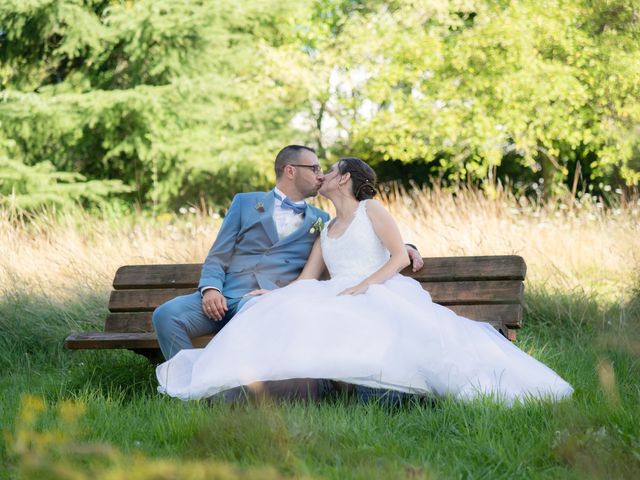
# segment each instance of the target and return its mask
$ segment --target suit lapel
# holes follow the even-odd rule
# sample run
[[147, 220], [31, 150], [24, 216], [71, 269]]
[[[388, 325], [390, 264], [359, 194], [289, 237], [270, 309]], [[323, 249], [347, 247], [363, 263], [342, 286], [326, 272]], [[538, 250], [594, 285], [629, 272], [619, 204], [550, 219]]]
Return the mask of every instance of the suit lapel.
[[274, 244], [278, 243], [279, 239], [276, 227], [273, 218], [275, 199], [273, 191], [269, 191], [264, 196], [261, 202], [265, 211], [260, 213], [260, 221], [271, 241]]
[[[305, 216], [304, 221], [300, 229], [303, 233], [308, 232], [313, 224], [317, 218], [308, 202], [306, 205]], [[299, 230], [294, 233], [299, 233]]]

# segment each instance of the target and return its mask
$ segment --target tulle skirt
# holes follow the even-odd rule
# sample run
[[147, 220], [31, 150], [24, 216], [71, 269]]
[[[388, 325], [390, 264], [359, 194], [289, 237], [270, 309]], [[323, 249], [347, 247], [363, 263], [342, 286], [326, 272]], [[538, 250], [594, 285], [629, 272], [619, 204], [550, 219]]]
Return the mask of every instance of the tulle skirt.
[[358, 283], [362, 279], [354, 277], [341, 277], [325, 281], [309, 280], [300, 281], [252, 300], [222, 329], [204, 349], [183, 350], [170, 360], [156, 367], [160, 391], [183, 400], [205, 398], [235, 387], [262, 381], [298, 378], [321, 378], [412, 393], [454, 397], [465, 400], [487, 395], [508, 403], [533, 398], [557, 400], [571, 395], [573, 388], [551, 369], [519, 349], [488, 324], [467, 319], [431, 301], [430, 295], [413, 279], [398, 274], [384, 283], [370, 286], [365, 294], [338, 296], [339, 292]]

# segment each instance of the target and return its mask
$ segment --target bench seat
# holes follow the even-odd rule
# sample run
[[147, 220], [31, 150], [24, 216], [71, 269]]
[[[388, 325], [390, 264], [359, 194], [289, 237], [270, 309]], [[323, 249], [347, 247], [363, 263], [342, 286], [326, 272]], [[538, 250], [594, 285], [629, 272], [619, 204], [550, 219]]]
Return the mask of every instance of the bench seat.
[[[466, 257], [436, 257], [424, 259], [425, 265], [419, 272], [412, 272], [409, 267], [401, 273], [417, 280], [431, 294], [433, 301], [446, 306], [460, 315], [475, 320], [488, 322], [509, 339], [515, 341], [515, 332], [522, 324], [524, 282], [527, 266], [521, 256], [470, 256]], [[158, 358], [160, 352], [151, 320], [153, 310], [161, 304], [177, 296], [194, 292], [199, 282], [201, 264], [169, 264], [165, 265], [132, 265], [120, 267], [116, 273], [103, 332], [87, 332], [75, 333], [66, 338], [65, 346], [70, 349], [129, 349], [151, 358]], [[195, 346], [201, 347], [206, 345], [213, 336], [204, 336], [193, 339]]]

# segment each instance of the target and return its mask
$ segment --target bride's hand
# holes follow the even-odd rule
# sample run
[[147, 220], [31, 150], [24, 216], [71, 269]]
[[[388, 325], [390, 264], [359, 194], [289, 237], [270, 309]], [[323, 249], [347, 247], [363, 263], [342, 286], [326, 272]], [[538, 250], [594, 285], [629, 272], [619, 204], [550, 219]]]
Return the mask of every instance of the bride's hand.
[[264, 289], [256, 289], [246, 294], [249, 296], [256, 296], [265, 294], [270, 292], [272, 290]]
[[353, 287], [348, 288], [339, 293], [338, 295], [355, 295], [362, 294], [366, 292], [368, 288], [368, 285], [364, 284], [361, 283]]

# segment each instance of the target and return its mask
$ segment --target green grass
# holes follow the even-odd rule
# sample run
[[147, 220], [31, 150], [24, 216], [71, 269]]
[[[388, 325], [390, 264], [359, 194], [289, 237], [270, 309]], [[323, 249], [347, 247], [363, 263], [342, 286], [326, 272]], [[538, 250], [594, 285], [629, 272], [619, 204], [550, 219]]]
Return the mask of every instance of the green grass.
[[[77, 297], [62, 302], [43, 296], [6, 293], [0, 300], [0, 420], [4, 434], [0, 448], [1, 477], [76, 478], [90, 478], [96, 468], [108, 470], [120, 466], [124, 479], [138, 471], [138, 478], [176, 478], [170, 467], [154, 465], [154, 476], [140, 465], [166, 459], [186, 473], [187, 465], [211, 469], [212, 462], [233, 465], [226, 478], [301, 477], [326, 478], [640, 478], [640, 300], [636, 297], [624, 305], [603, 304], [581, 292], [548, 292], [541, 286], [528, 286], [525, 326], [519, 333], [518, 346], [552, 367], [576, 387], [575, 397], [559, 404], [535, 403], [509, 408], [486, 401], [463, 403], [445, 399], [432, 404], [415, 402], [396, 408], [376, 404], [362, 405], [345, 398], [314, 404], [270, 404], [230, 405], [221, 403], [185, 402], [157, 395], [153, 368], [145, 359], [127, 351], [67, 352], [61, 345], [69, 330], [98, 328], [105, 312], [106, 292], [80, 291]], [[48, 408], [31, 423], [20, 419], [21, 407], [25, 412], [25, 393], [42, 398]], [[86, 406], [77, 424], [62, 421], [56, 410], [67, 400]], [[38, 437], [49, 432], [63, 432], [65, 448], [38, 444]], [[21, 447], [15, 439], [26, 428], [31, 447]]]

